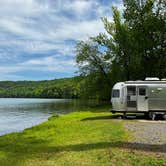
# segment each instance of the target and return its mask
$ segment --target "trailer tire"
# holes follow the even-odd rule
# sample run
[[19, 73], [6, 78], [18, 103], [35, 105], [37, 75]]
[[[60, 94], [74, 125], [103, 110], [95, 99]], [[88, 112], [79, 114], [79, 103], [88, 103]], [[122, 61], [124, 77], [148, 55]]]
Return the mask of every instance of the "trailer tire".
[[125, 111], [123, 114], [123, 119], [127, 119], [127, 115]]
[[163, 114], [163, 119], [166, 120], [166, 114]]
[[151, 120], [155, 120], [156, 114], [154, 112], [150, 112], [149, 115], [149, 117]]
[[155, 120], [156, 114], [154, 112], [152, 115], [152, 120]]

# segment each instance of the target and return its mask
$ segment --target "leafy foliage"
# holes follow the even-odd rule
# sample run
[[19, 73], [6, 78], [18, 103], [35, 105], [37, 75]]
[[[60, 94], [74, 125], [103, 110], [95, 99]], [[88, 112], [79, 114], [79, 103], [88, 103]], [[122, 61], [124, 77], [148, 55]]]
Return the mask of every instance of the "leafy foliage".
[[106, 99], [109, 97], [108, 93], [105, 92], [105, 87], [107, 87], [107, 91], [111, 91], [110, 87], [109, 70], [109, 63], [107, 60], [107, 55], [103, 54], [102, 50], [103, 49], [98, 47], [98, 44], [90, 41], [88, 42], [84, 42], [82, 41], [77, 44], [76, 55], [77, 53], [76, 60], [76, 61], [79, 67], [81, 75], [84, 76], [84, 82], [81, 83], [81, 86], [80, 91], [81, 97], [88, 98]]
[[36, 97], [39, 98], [78, 98], [79, 96], [79, 84], [78, 80], [80, 80], [79, 78], [75, 77], [73, 78], [69, 78], [59, 79], [47, 81], [15, 81], [17, 82], [11, 81], [4, 81], [0, 82], [0, 97], [18, 97], [23, 98], [21, 97], [32, 98]]
[[[113, 13], [113, 22], [111, 22], [106, 18], [102, 18], [105, 27], [106, 33], [100, 33], [97, 37], [92, 37], [87, 41], [82, 41], [77, 44], [76, 51], [76, 61], [80, 69], [80, 74], [88, 76], [89, 82], [84, 86], [88, 94], [93, 94], [93, 96], [101, 99], [110, 97], [110, 90], [113, 84], [118, 81], [132, 80], [143, 79], [146, 77], [157, 77], [161, 78], [165, 77], [166, 73], [166, 14], [165, 10], [166, 4], [164, 0], [124, 0], [124, 6], [125, 8], [122, 14], [122, 16], [116, 7], [112, 7]], [[101, 90], [98, 94], [97, 92], [98, 89], [103, 89]], [[103, 92], [105, 92], [103, 96]]]

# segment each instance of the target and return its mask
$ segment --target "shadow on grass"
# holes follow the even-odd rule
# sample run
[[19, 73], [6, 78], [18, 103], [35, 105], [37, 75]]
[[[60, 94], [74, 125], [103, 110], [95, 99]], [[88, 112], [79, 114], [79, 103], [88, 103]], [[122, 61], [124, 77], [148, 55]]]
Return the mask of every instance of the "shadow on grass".
[[[160, 145], [156, 145], [137, 143], [123, 142], [102, 142], [86, 144], [78, 144], [72, 145], [56, 146], [50, 145], [49, 142], [45, 141], [39, 139], [39, 140], [28, 141], [28, 140], [25, 141], [21, 140], [14, 143], [7, 142], [9, 143], [7, 144], [2, 146], [2, 143], [0, 146], [0, 151], [6, 153], [6, 157], [8, 158], [12, 158], [16, 156], [18, 156], [17, 160], [15, 160], [14, 165], [18, 165], [22, 162], [20, 161], [26, 159], [24, 158], [30, 159], [34, 159], [42, 156], [46, 158], [47, 160], [47, 157], [55, 156], [57, 153], [74, 151], [77, 152], [92, 150], [104, 149], [111, 148], [117, 148], [121, 149], [134, 150], [148, 152], [162, 153], [166, 153], [166, 144]], [[45, 154], [44, 156], [42, 155]], [[1, 159], [0, 162], [1, 164]], [[11, 162], [10, 160], [9, 163]]]
[[[166, 153], [166, 144], [159, 145], [147, 144], [138, 143], [122, 142], [98, 142], [100, 143], [82, 144], [71, 145], [59, 146], [48, 146], [44, 145], [37, 147], [37, 146], [28, 151], [26, 148], [26, 152], [32, 152], [33, 154], [48, 153], [54, 153], [65, 152], [76, 151], [76, 152], [92, 150], [102, 149], [111, 148], [117, 148], [124, 149], [141, 151], [150, 152]], [[14, 152], [12, 147], [9, 151], [9, 148], [7, 152], [17, 153], [18, 151], [20, 154], [21, 155], [26, 155], [26, 153], [22, 153], [22, 154], [19, 152], [20, 146], [18, 146], [16, 145]], [[3, 151], [3, 149], [0, 149], [0, 151]], [[28, 153], [27, 155], [29, 155]]]
[[110, 112], [108, 111], [112, 108], [111, 107], [110, 103], [106, 103], [104, 104], [97, 104], [86, 107], [79, 110], [79, 111], [83, 111], [84, 112], [89, 111], [93, 113], [108, 112]]
[[155, 152], [166, 153], [166, 144], [160, 145], [156, 145], [146, 144], [138, 143], [122, 142], [98, 142], [100, 143], [87, 144], [83, 144], [71, 145], [63, 146], [53, 147], [49, 150], [58, 150], [62, 152], [67, 151], [83, 151], [96, 149], [111, 148], [119, 148], [135, 150], [151, 152]]
[[108, 116], [98, 116], [86, 118], [81, 120], [81, 121], [94, 120], [101, 120], [114, 119], [118, 119], [121, 117], [118, 115], [110, 115]]
[[[151, 119], [150, 119], [146, 116], [141, 114], [130, 114], [127, 116], [128, 117], [124, 119], [122, 115], [118, 114], [114, 115], [102, 116], [98, 116], [86, 118], [85, 118], [80, 121], [98, 120], [107, 120], [112, 119], [119, 120], [117, 119], [130, 120], [149, 120], [151, 121]], [[157, 116], [155, 120], [163, 120], [163, 118], [161, 116]]]

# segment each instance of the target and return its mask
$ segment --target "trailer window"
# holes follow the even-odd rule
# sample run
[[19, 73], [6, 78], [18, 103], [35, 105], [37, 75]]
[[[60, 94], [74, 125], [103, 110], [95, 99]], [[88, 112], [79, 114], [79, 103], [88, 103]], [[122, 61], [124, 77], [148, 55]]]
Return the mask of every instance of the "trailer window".
[[127, 89], [127, 95], [130, 96], [135, 96], [136, 94], [136, 87], [134, 86], [128, 86]]
[[139, 95], [141, 96], [145, 96], [146, 94], [146, 89], [144, 88], [139, 88]]
[[113, 98], [119, 98], [120, 96], [120, 91], [116, 89], [117, 90], [113, 90], [112, 95]]

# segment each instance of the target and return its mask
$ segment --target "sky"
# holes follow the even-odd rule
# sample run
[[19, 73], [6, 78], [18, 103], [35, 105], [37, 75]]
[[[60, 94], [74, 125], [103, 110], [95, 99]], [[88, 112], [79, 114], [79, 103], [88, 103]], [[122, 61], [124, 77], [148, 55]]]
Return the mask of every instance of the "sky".
[[58, 78], [71, 77], [76, 75], [76, 71], [78, 71], [75, 61], [75, 47], [77, 42], [81, 40], [85, 40], [89, 37], [95, 36], [101, 32], [105, 32], [101, 17], [104, 16], [112, 20], [111, 6], [117, 6], [120, 10], [123, 8], [121, 0], [0, 0], [0, 81], [5, 80], [48, 80]]

